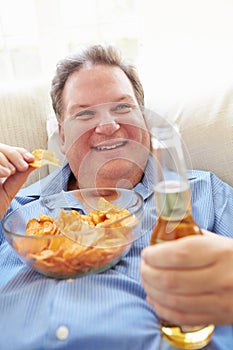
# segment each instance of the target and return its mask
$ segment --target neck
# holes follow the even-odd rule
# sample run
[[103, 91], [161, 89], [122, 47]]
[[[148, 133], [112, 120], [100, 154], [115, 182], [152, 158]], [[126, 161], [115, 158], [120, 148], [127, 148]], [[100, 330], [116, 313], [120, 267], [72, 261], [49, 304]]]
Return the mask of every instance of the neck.
[[73, 173], [71, 173], [68, 183], [67, 190], [68, 188], [68, 191], [76, 190], [79, 189], [76, 178], [75, 177]]

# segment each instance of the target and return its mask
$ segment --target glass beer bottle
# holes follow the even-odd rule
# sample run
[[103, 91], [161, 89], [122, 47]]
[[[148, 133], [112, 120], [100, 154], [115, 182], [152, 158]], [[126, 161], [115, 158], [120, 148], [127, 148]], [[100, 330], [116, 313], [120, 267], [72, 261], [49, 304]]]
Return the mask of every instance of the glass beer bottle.
[[[151, 138], [152, 150], [156, 164], [156, 171], [155, 196], [157, 212], [157, 221], [153, 229], [150, 243], [151, 245], [177, 239], [191, 235], [201, 235], [202, 231], [193, 219], [192, 214], [191, 202], [189, 184], [187, 177], [180, 136], [175, 127], [164, 121], [163, 125], [151, 129]], [[160, 319], [162, 336], [172, 345], [181, 349], [200, 349], [208, 344], [214, 331], [214, 325], [204, 325], [196, 326], [176, 325]]]

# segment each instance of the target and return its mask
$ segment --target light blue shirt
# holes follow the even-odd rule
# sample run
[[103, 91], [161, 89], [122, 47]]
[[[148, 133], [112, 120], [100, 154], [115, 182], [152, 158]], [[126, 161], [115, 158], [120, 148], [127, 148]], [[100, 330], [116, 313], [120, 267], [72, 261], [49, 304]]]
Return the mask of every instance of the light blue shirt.
[[[152, 174], [150, 164], [148, 164], [143, 180], [135, 188], [144, 198], [144, 212], [142, 225], [143, 235], [134, 244], [126, 256], [114, 267], [103, 273], [81, 277], [73, 280], [58, 280], [46, 277], [33, 271], [22, 262], [6, 241], [1, 228], [0, 233], [0, 350], [6, 350], [116, 350], [148, 350], [171, 349], [167, 344], [161, 345], [161, 339], [158, 320], [154, 311], [145, 299], [146, 295], [140, 282], [139, 266], [141, 250], [148, 245], [152, 228], [156, 220], [153, 190], [150, 180]], [[198, 224], [202, 227], [225, 236], [233, 236], [232, 224], [233, 220], [233, 191], [231, 187], [225, 184], [212, 174], [207, 172], [193, 171], [190, 175], [190, 180], [193, 208], [193, 214]], [[66, 191], [70, 170], [67, 163], [62, 169], [54, 172], [48, 177], [25, 189], [21, 190], [13, 201], [9, 211], [30, 202], [31, 212], [42, 205], [41, 197]], [[206, 349], [211, 350], [233, 350], [233, 326], [228, 326], [216, 327], [213, 339]]]

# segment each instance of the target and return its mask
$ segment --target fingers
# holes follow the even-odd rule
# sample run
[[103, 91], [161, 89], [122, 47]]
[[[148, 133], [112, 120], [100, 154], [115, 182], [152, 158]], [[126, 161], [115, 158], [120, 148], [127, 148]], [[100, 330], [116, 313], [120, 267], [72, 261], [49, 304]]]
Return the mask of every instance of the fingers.
[[210, 248], [210, 241], [214, 234], [210, 235], [196, 236], [191, 236], [187, 237], [174, 241], [169, 241], [163, 244], [158, 244], [145, 248], [142, 252], [142, 257], [147, 263], [153, 267], [168, 268], [184, 268], [184, 266], [187, 268], [191, 267], [193, 268], [197, 268], [210, 265], [215, 262], [215, 253], [218, 249], [218, 244], [213, 245], [213, 243]]
[[0, 195], [1, 199], [0, 206], [0, 220], [6, 212], [12, 200], [16, 194], [25, 182], [27, 179], [30, 173], [34, 171], [34, 168], [30, 167], [23, 172], [17, 172], [14, 174], [8, 177], [7, 178], [3, 183], [0, 183]]
[[9, 145], [0, 144], [0, 177], [7, 177], [13, 174], [17, 171], [21, 172], [25, 171], [29, 167], [28, 163], [34, 160], [34, 156], [25, 149], [24, 148], [7, 146]]
[[146, 291], [148, 297], [152, 303], [154, 302], [158, 303], [162, 306], [182, 312], [185, 312], [187, 309], [191, 312], [195, 312], [197, 313], [209, 311], [209, 304], [216, 306], [218, 302], [220, 293], [213, 293], [212, 291], [204, 292], [198, 290], [192, 293], [192, 288], [186, 292], [183, 287], [181, 291], [177, 291], [173, 288], [164, 288], [160, 286], [159, 281], [155, 284], [152, 278], [149, 281], [143, 278], [142, 283]]
[[[143, 261], [141, 263], [141, 274], [142, 282], [147, 293], [153, 289], [165, 292], [170, 292], [178, 294], [194, 294], [217, 293], [230, 290], [233, 292], [232, 270], [231, 267], [233, 262], [232, 251], [231, 256], [226, 252], [225, 256], [221, 259], [217, 257], [215, 261], [209, 265], [196, 268], [186, 268], [184, 263], [183, 269], [168, 268], [164, 269], [152, 267]], [[219, 253], [220, 257], [221, 253]]]
[[4, 191], [7, 195], [10, 200], [12, 200], [13, 199], [15, 195], [25, 182], [27, 179], [30, 173], [34, 171], [34, 168], [28, 167], [28, 169], [26, 171], [22, 172], [18, 172], [6, 179], [2, 185], [2, 187]]
[[213, 315], [208, 313], [203, 312], [196, 312], [194, 313], [189, 311], [184, 312], [180, 310], [169, 308], [153, 300], [152, 302], [150, 298], [146, 299], [152, 306], [155, 309], [156, 313], [160, 319], [168, 321], [173, 324], [180, 325], [187, 325], [185, 326], [192, 325], [194, 326], [213, 323]]
[[[146, 264], [142, 261], [141, 266], [141, 273], [143, 285], [147, 292], [154, 288], [162, 292], [172, 291], [174, 293], [183, 294], [190, 293], [188, 294], [197, 293], [209, 293], [215, 285], [216, 272], [218, 269], [218, 265], [214, 270], [215, 266], [211, 265], [204, 268], [172, 270], [173, 269], [163, 269], [151, 267], [150, 265]], [[207, 280], [210, 283], [206, 283]]]
[[195, 313], [206, 313], [212, 312], [213, 306], [217, 306], [219, 298], [215, 294], [209, 293], [198, 295], [182, 295], [178, 294], [166, 293], [156, 290], [152, 291], [153, 296], [150, 297], [151, 293], [148, 293], [148, 300], [153, 306], [153, 303], [157, 303], [164, 307], [178, 312], [185, 313], [189, 310], [188, 312]]
[[213, 324], [217, 325], [232, 324], [233, 322], [233, 308], [232, 293], [222, 294], [217, 295], [213, 294], [186, 296], [167, 294], [162, 293], [162, 296], [155, 295], [152, 297], [148, 296], [147, 300], [155, 310], [160, 319], [163, 319], [176, 324], [183, 325], [188, 325]]
[[3, 153], [0, 153], [0, 177], [7, 177], [14, 173], [16, 169], [15, 168], [9, 161]]
[[155, 309], [160, 318], [179, 324], [196, 325], [205, 323], [226, 324], [231, 324], [233, 321], [233, 302], [232, 298], [233, 288], [232, 275], [233, 253], [233, 240], [229, 238], [220, 236], [204, 230], [204, 236], [182, 238], [176, 241], [156, 245], [147, 248], [143, 251], [141, 265], [141, 277], [143, 286], [147, 295], [147, 299]]
[[22, 186], [26, 180], [29, 175], [34, 169], [30, 167], [28, 163], [34, 161], [34, 156], [25, 149], [20, 147], [14, 147], [10, 146], [0, 143], [0, 196], [1, 200], [0, 207], [0, 218], [4, 215], [8, 208], [12, 200], [18, 191]]

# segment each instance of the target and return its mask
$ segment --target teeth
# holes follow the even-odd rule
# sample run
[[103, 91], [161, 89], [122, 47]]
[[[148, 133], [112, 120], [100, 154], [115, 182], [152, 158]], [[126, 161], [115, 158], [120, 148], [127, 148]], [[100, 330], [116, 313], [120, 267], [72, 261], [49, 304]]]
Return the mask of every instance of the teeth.
[[122, 142], [120, 143], [108, 146], [100, 146], [94, 147], [98, 150], [109, 150], [117, 148], [125, 144], [125, 142]]

